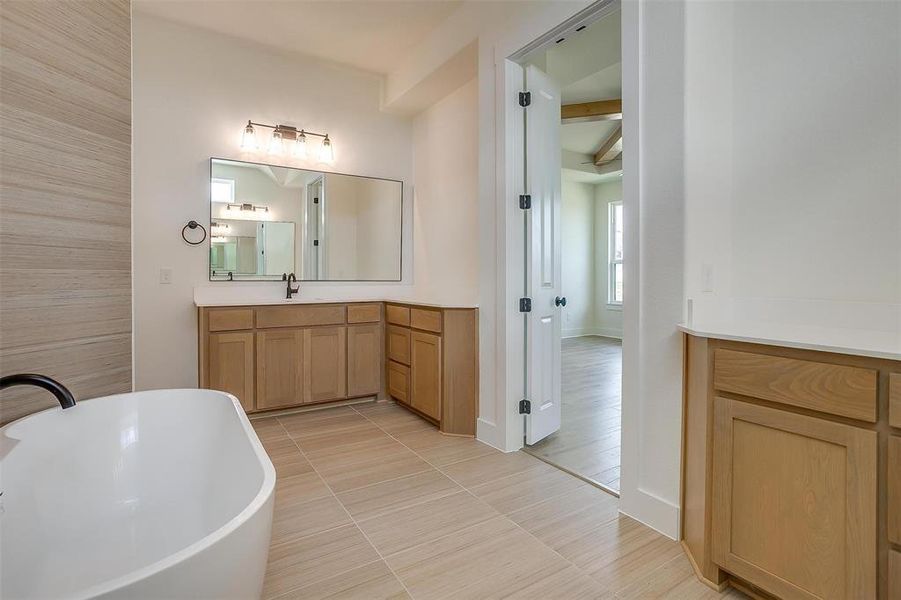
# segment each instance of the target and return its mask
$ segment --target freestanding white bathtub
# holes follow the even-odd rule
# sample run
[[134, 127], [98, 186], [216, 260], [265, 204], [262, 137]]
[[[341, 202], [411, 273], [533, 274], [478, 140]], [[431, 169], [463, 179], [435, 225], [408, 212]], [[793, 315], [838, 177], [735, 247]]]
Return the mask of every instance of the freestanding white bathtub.
[[205, 390], [163, 390], [110, 396], [81, 402], [71, 409], [54, 408], [24, 418], [0, 429], [0, 599], [9, 600], [31, 598], [128, 598], [142, 599], [259, 598], [266, 567], [272, 517], [275, 471], [237, 400], [227, 393]]

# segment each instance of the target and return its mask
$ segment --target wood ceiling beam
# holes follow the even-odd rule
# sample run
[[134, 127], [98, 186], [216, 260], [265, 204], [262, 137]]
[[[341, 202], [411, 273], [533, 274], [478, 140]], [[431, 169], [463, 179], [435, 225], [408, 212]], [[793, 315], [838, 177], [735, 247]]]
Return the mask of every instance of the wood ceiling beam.
[[604, 142], [594, 157], [594, 161], [595, 165], [602, 165], [615, 159], [622, 154], [622, 125], [619, 125]]
[[584, 103], [561, 105], [561, 118], [563, 122], [583, 121], [606, 120], [622, 120], [622, 99], [610, 99]]

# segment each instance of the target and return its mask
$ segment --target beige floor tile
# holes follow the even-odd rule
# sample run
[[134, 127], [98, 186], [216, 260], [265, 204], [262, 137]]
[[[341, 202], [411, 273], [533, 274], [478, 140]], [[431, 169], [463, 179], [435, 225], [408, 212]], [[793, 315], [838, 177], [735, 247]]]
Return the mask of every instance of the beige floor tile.
[[274, 438], [263, 442], [264, 448], [269, 456], [274, 467], [278, 478], [284, 478], [312, 472], [313, 468], [298, 448], [293, 440], [286, 435], [281, 438]]
[[568, 563], [507, 519], [498, 517], [445, 537], [421, 544], [385, 559], [410, 592], [416, 599], [459, 598], [489, 598], [500, 597], [512, 588], [526, 587], [567, 568]]
[[683, 554], [672, 559], [627, 587], [616, 592], [616, 598], [624, 600], [641, 600], [647, 598], [665, 598], [675, 600], [689, 599], [694, 600], [712, 600], [722, 597], [719, 593], [700, 582], [695, 575], [687, 558]]
[[251, 420], [251, 424], [259, 439], [263, 442], [273, 439], [277, 439], [286, 437], [287, 433], [276, 418], [271, 417], [269, 418], [264, 418]]
[[277, 545], [271, 546], [263, 594], [264, 599], [280, 595], [303, 586], [308, 586], [372, 562], [379, 560], [379, 556], [355, 525], [349, 525]]
[[652, 572], [674, 558], [683, 554], [682, 546], [629, 517], [621, 516], [615, 520], [589, 531], [585, 531], [581, 537], [555, 548], [558, 552], [595, 579], [608, 591], [622, 591], [634, 583], [648, 577]]
[[367, 519], [388, 512], [404, 509], [412, 505], [449, 495], [464, 490], [436, 470], [431, 470], [399, 479], [393, 480], [338, 494], [338, 498], [356, 520]]
[[417, 431], [433, 431], [437, 433], [437, 428], [430, 423], [407, 410], [394, 404], [387, 404], [389, 405], [366, 411], [360, 411], [361, 414], [387, 432], [393, 435], [396, 434]]
[[609, 494], [591, 486], [585, 486], [568, 493], [515, 512], [510, 514], [510, 518], [550, 547], [557, 549], [582, 538], [585, 534], [619, 518], [618, 507], [618, 499]]
[[382, 453], [401, 452], [405, 447], [397, 441], [387, 435], [375, 437], [333, 447], [326, 447], [304, 451], [305, 456], [317, 467], [328, 467], [349, 466], [362, 460], [366, 460], [372, 453]]
[[319, 475], [314, 470], [307, 473], [290, 477], [277, 478], [275, 492], [275, 501], [277, 510], [293, 505], [302, 503], [332, 495], [331, 491]]
[[353, 522], [339, 501], [330, 495], [330, 496], [302, 503], [279, 506], [273, 518], [271, 544], [278, 544], [300, 537], [322, 532], [326, 530]]
[[498, 515], [492, 508], [465, 492], [461, 492], [412, 506], [402, 511], [384, 514], [370, 519], [358, 521], [358, 525], [384, 557], [426, 542], [454, 533]]
[[399, 441], [410, 448], [436, 467], [442, 467], [457, 462], [491, 454], [502, 454], [498, 450], [473, 438], [468, 437], [444, 435], [434, 429], [430, 431], [421, 431], [393, 434]]
[[314, 433], [294, 438], [297, 444], [304, 453], [312, 453], [322, 450], [331, 451], [340, 447], [378, 440], [391, 437], [375, 425], [364, 420], [361, 424], [339, 430]]
[[471, 492], [500, 512], [506, 514], [558, 496], [562, 494], [570, 493], [589, 484], [546, 464], [544, 468], [531, 469], [487, 483], [470, 488]]
[[318, 423], [326, 422], [332, 419], [356, 414], [355, 410], [349, 406], [342, 406], [295, 413], [277, 417], [281, 424], [287, 428], [290, 427], [294, 429], [299, 430], [312, 426]]
[[316, 462], [316, 467], [322, 477], [335, 493], [343, 492], [431, 470], [434, 468], [406, 448], [401, 447], [403, 451], [379, 453], [357, 461], [348, 467], [320, 467]]
[[339, 574], [313, 584], [292, 591], [277, 598], [281, 600], [325, 600], [330, 599], [353, 600], [400, 600], [410, 598], [403, 586], [383, 561], [377, 561]]
[[451, 464], [440, 469], [452, 479], [467, 488], [472, 487], [493, 481], [497, 479], [532, 469], [546, 469], [549, 465], [523, 452], [491, 454], [468, 460]]
[[281, 422], [289, 436], [296, 438], [302, 438], [310, 436], [331, 434], [357, 428], [371, 424], [365, 417], [355, 411], [336, 414], [327, 418], [313, 420], [298, 418], [306, 415], [295, 415], [281, 419]]

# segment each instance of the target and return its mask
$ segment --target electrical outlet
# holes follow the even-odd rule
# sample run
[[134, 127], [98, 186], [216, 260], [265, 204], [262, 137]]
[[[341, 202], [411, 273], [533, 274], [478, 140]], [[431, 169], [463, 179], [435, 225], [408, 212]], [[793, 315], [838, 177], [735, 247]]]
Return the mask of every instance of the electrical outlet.
[[713, 265], [708, 263], [702, 265], [701, 277], [702, 281], [702, 292], [714, 292], [713, 273]]
[[160, 284], [172, 284], [172, 268], [164, 268], [160, 270], [159, 280]]

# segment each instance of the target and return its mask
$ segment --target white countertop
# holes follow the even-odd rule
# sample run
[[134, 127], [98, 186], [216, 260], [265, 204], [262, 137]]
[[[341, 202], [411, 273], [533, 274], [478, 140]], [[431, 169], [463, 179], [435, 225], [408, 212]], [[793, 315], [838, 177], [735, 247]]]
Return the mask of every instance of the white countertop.
[[699, 337], [719, 339], [778, 346], [888, 359], [893, 360], [901, 360], [901, 332], [893, 332], [807, 327], [796, 327], [779, 324], [753, 323], [725, 323], [721, 324], [704, 324], [699, 326], [680, 324], [676, 327], [681, 331]]
[[194, 288], [194, 303], [196, 307], [265, 306], [341, 303], [382, 302], [392, 302], [438, 308], [462, 308], [473, 309], [478, 308], [478, 304], [466, 303], [443, 302], [433, 299], [423, 299], [401, 293], [384, 295], [349, 293], [321, 295], [303, 295], [303, 289], [300, 294], [289, 300], [284, 297], [284, 283], [278, 291], [271, 288], [263, 290], [215, 289], [208, 287]]

